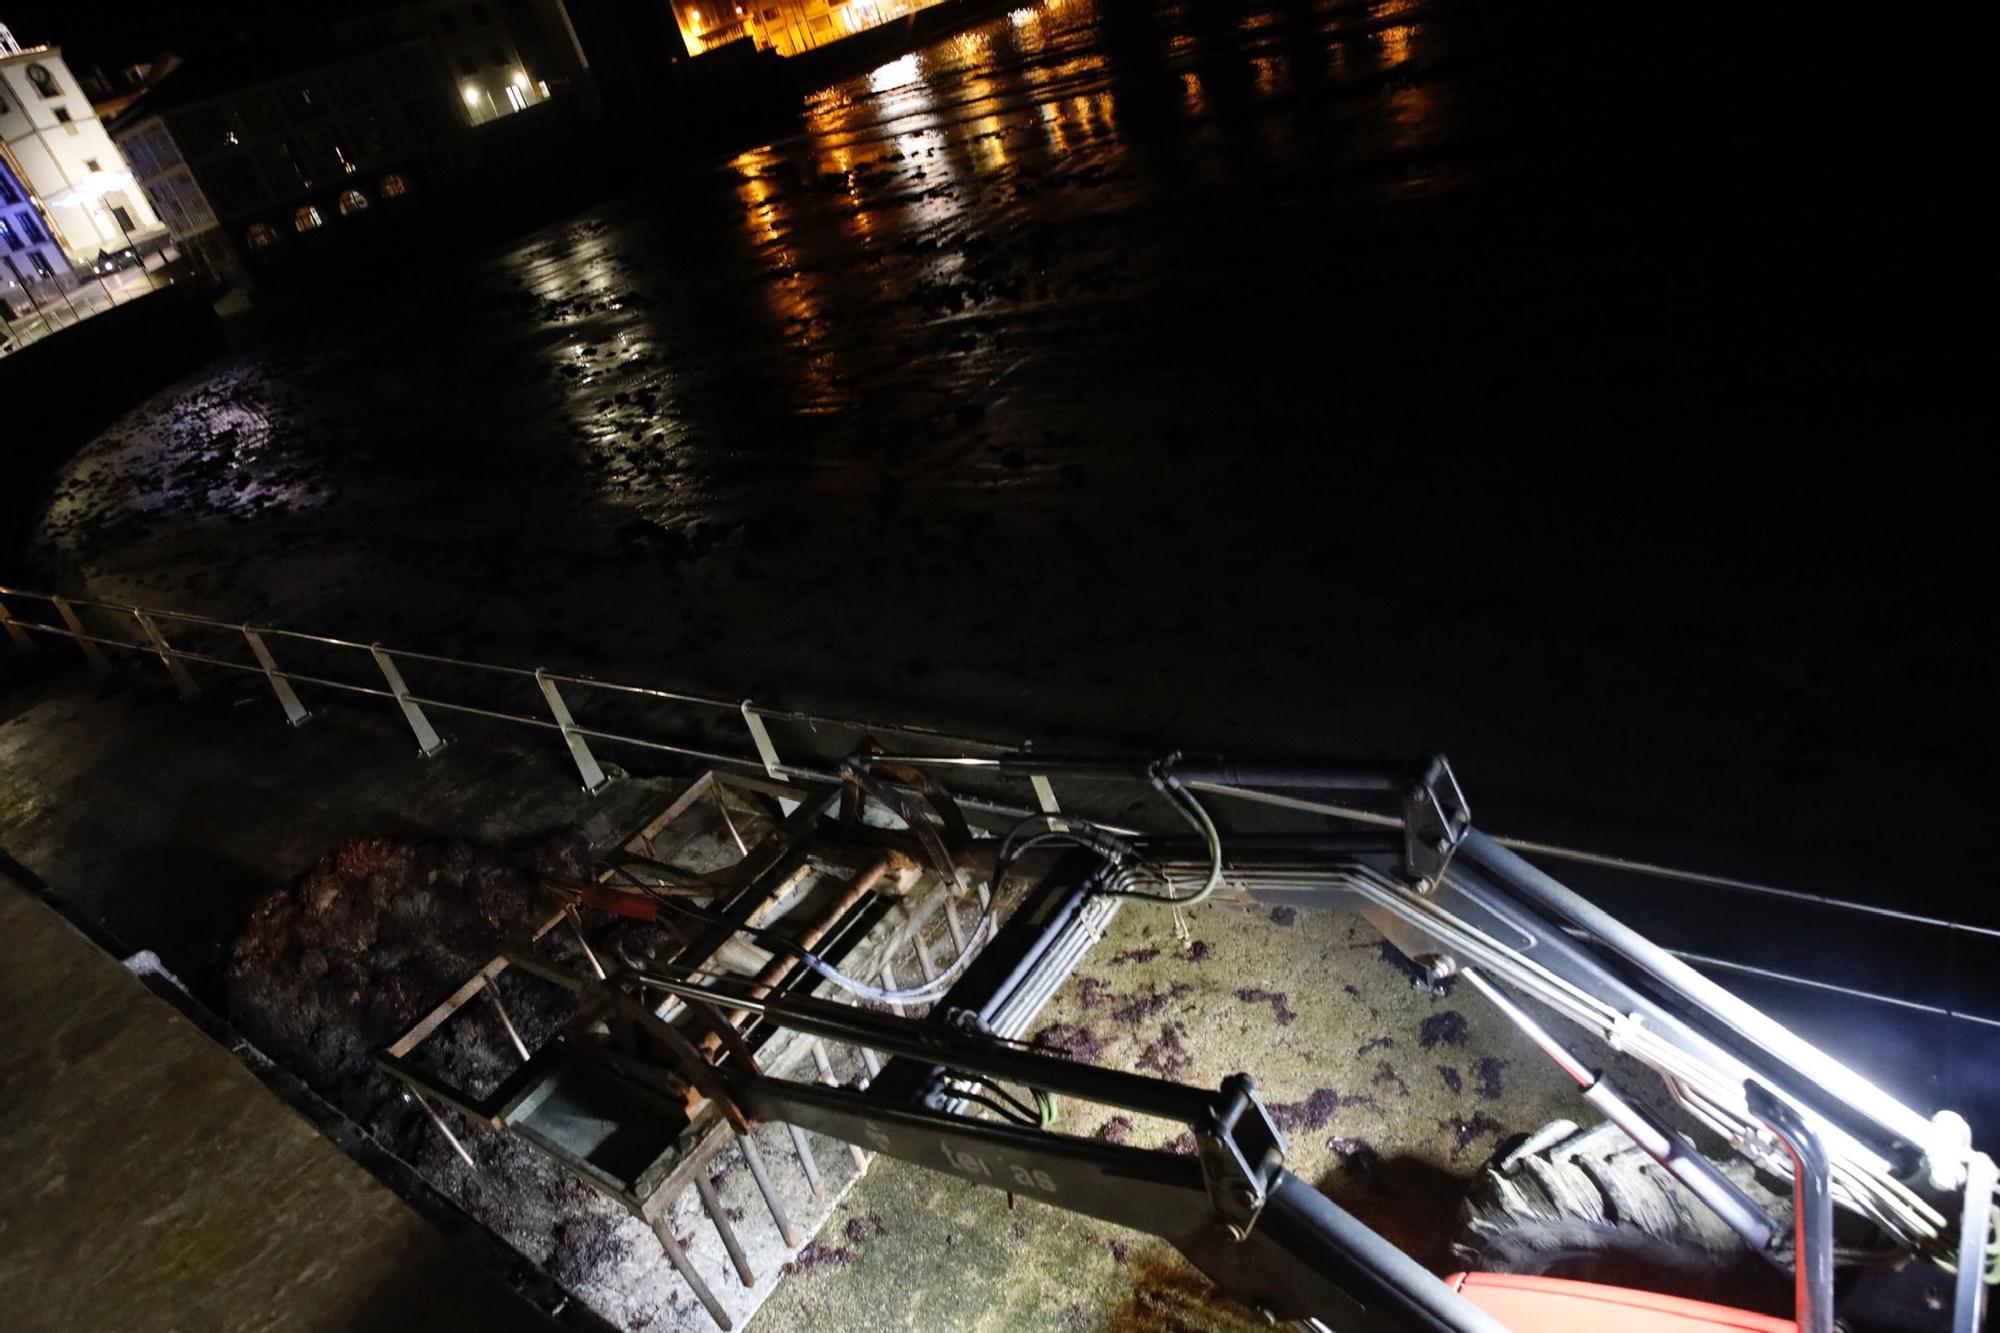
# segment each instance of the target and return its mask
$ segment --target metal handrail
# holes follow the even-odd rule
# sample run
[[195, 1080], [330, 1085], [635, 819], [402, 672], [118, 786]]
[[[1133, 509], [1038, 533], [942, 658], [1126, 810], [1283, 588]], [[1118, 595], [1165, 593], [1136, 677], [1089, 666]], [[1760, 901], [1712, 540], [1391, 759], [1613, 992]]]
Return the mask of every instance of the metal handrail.
[[[186, 698], [198, 691], [181, 661], [265, 676], [294, 726], [310, 716], [290, 691], [290, 682], [397, 702], [417, 736], [420, 752], [429, 756], [443, 745], [421, 711], [429, 707], [563, 734], [589, 791], [605, 782], [586, 742], [599, 741], [764, 773], [773, 778], [824, 781], [838, 777], [827, 769], [785, 761], [777, 753], [765, 721], [909, 738], [992, 754], [1019, 753], [1034, 744], [968, 736], [918, 724], [867, 721], [571, 673], [486, 662], [184, 612], [80, 598], [0, 585], [0, 598], [23, 598], [50, 604], [65, 624], [17, 619], [0, 599], [0, 625], [23, 651], [35, 647], [29, 632], [73, 640], [99, 672], [109, 669], [93, 646], [158, 655]], [[556, 686], [561, 685], [740, 715], [756, 753], [740, 755], [577, 724], [570, 716]], [[1955, 932], [2000, 939], [2000, 929], [1527, 839], [1490, 835], [1493, 841], [1516, 852], [1681, 882], [1813, 904]], [[516, 680], [533, 679], [541, 686], [553, 716], [538, 717], [415, 693], [402, 682], [395, 662], [419, 662]], [[385, 676], [385, 686], [373, 686], [281, 669], [268, 659], [265, 639], [287, 640], [371, 654]], [[1204, 780], [1188, 786], [1209, 794], [1379, 825], [1401, 825], [1398, 817], [1339, 804]], [[261, 663], [250, 664], [168, 644], [157, 628], [159, 622], [198, 626], [244, 637]], [[132, 619], [147, 631], [149, 643], [90, 633], [74, 614], [79, 608]], [[1056, 813], [1052, 788], [1044, 776], [1030, 777], [1042, 813]], [[1032, 813], [1031, 809], [994, 806], [996, 812]], [[929, 756], [897, 756], [920, 764]], [[986, 767], [989, 758], [969, 761]]]

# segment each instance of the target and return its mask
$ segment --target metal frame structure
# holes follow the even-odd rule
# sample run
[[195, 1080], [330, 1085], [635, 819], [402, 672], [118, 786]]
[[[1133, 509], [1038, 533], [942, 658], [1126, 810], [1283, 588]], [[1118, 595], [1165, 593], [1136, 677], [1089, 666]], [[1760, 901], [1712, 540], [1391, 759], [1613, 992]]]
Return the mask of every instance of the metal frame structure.
[[[715, 1051], [826, 1082], [840, 1077], [822, 1040], [750, 1022], [748, 1008], [691, 1031], [605, 980], [630, 966], [602, 938], [593, 946], [579, 908], [599, 909], [620, 920], [657, 921], [664, 915], [644, 887], [714, 904], [720, 920], [768, 933], [893, 985], [897, 968], [936, 981], [935, 950], [971, 944], [950, 891], [916, 871], [895, 831], [832, 816], [839, 790], [799, 791], [789, 813], [777, 805], [778, 784], [706, 774], [629, 838], [593, 881], [551, 881], [552, 911], [521, 947], [491, 959], [376, 1057], [469, 1168], [480, 1169], [448, 1117], [514, 1135], [651, 1227], [669, 1261], [720, 1328], [731, 1327], [730, 1313], [670, 1226], [675, 1203], [694, 1190], [743, 1287], [758, 1282], [752, 1259], [710, 1179], [725, 1153], [742, 1159], [787, 1250], [805, 1242], [744, 1119], [703, 1062]], [[521, 1061], [497, 1086], [479, 1093], [425, 1067], [425, 1045], [482, 999], [491, 1007]], [[755, 996], [789, 993], [808, 981], [790, 955], [727, 944], [729, 929], [707, 926], [681, 935], [666, 964], [696, 972], [733, 968]], [[533, 978], [574, 992], [572, 1015], [555, 1038], [531, 1050], [510, 1017], [498, 983], [505, 975]], [[715, 870], [686, 872], [661, 860], [661, 844], [685, 843], [690, 820], [711, 810], [737, 859]], [[531, 946], [566, 924], [588, 966], [584, 975], [569, 975], [535, 956]], [[813, 1197], [829, 1200], [827, 1174], [802, 1127], [787, 1125], [792, 1153]], [[765, 831], [745, 830], [732, 802], [769, 803]], [[863, 1081], [881, 1067], [863, 1050], [856, 1070]], [[855, 1174], [865, 1171], [870, 1154], [850, 1147]], [[669, 1074], [677, 1068], [698, 1071], [692, 1084]]]
[[[765, 1115], [1004, 1185], [994, 1164], [1073, 1183], [1051, 1191], [1062, 1205], [1091, 1207], [1090, 1172], [1206, 1199], [1199, 1223], [1178, 1214], [1171, 1238], [1223, 1287], [1286, 1318], [1348, 1320], [1356, 1313], [1323, 1279], [1412, 1328], [1482, 1328], [1479, 1320], [1432, 1291], [1347, 1219], [1306, 1200], [1281, 1172], [1282, 1143], [1246, 1083], [1205, 1094], [1022, 1053], [1011, 1044], [1128, 896], [1139, 866], [1171, 887], [1169, 901], [1197, 902], [1213, 894], [1248, 902], [1358, 909], [1440, 986], [1462, 974], [1577, 1078], [1588, 1098], [1615, 1119], [1632, 1104], [1547, 1036], [1525, 1005], [1560, 1017], [1658, 1073], [1683, 1110], [1770, 1172], [1797, 1178], [1802, 1201], [1825, 1195], [1903, 1250], [1960, 1271], [1956, 1331], [1978, 1326], [1995, 1172], [1949, 1113], [1926, 1119], [1525, 860], [1521, 852], [1794, 900], [1827, 901], [1762, 885], [1493, 836], [1473, 826], [1463, 795], [1441, 759], [1400, 772], [1097, 755], [1067, 757], [910, 726], [884, 726], [543, 670], [498, 666], [297, 632], [0, 588], [0, 598], [44, 600], [63, 623], [18, 620], [0, 600], [0, 623], [23, 649], [38, 635], [71, 639], [94, 670], [106, 667], [102, 647], [157, 657], [184, 699], [199, 691], [188, 664], [262, 675], [294, 725], [306, 717], [293, 683], [395, 702], [427, 756], [442, 746], [426, 708], [558, 732], [590, 790], [605, 780], [588, 742], [616, 743], [754, 774], [790, 813], [794, 851], [844, 793], [846, 831], [859, 839], [871, 801], [880, 817], [872, 839], [936, 873], [940, 891], [963, 894], [993, 840], [973, 838], [965, 816], [1030, 823], [1082, 845], [1080, 873], [1054, 876], [1000, 931], [954, 927], [955, 962], [926, 970], [953, 986], [925, 1020], [820, 1011], [825, 1000], [752, 976], [745, 987], [695, 974], [735, 934], [754, 930], [754, 883], [671, 883], [625, 868], [626, 885], [652, 905], [703, 902], [708, 921], [663, 977], [636, 970], [622, 981], [747, 1020], [828, 1036], [895, 1057], [864, 1094], [777, 1080], [719, 1036], [671, 1072], [740, 1122]], [[1188, 1162], [1152, 1162], [965, 1115], [968, 1078], [1013, 1078], [1033, 1089], [1151, 1108], [1189, 1124], [1202, 1148], [1197, 1181]], [[1219, 834], [1204, 813], [1207, 837], [1109, 825], [1058, 810], [1055, 782], [1087, 809], [1149, 785], [1199, 813], [1195, 797], [1318, 820], [1313, 830]], [[558, 686], [742, 722], [753, 754], [578, 724]], [[1679, 1136], [1627, 1113], [1625, 1128], [1762, 1252], [1774, 1252], [1779, 1229], [1723, 1187]], [[548, 719], [408, 688], [400, 663], [535, 684]], [[889, 755], [874, 747], [838, 764], [781, 759], [773, 724], [905, 741], [913, 752]], [[370, 657], [385, 686], [280, 669], [272, 642]], [[1831, 1309], [1817, 1219], [1802, 1243], [1802, 1316]], [[990, 797], [942, 797], [941, 774], [969, 784], [1026, 783], [1036, 800], [1030, 811]], [[244, 643], [252, 663], [170, 642], [167, 626]], [[1956, 931], [1972, 929], [1864, 904], [1827, 905]], [[90, 630], [80, 612], [137, 626], [139, 641]], [[798, 982], [822, 974], [821, 959], [792, 940]], [[1369, 832], [1325, 832], [1325, 818]], [[998, 901], [1002, 852], [987, 901]], [[578, 901], [610, 902], [588, 886]]]
[[[913, 756], [852, 758], [841, 786], [802, 788], [771, 849], [751, 849], [742, 874], [705, 878], [619, 857], [594, 884], [563, 886], [579, 902], [628, 918], [683, 921], [687, 942], [669, 958], [580, 979], [528, 965], [587, 998], [554, 1054], [537, 1053], [488, 1099], [455, 1107], [566, 1157], [529, 1119], [560, 1075], [578, 1077], [584, 1051], [598, 1076], [652, 1081], [639, 1092], [673, 1111], [667, 1128], [777, 1122], [1167, 1238], [1224, 1292], [1277, 1319], [1348, 1330], [1495, 1333], [1492, 1318], [1284, 1169], [1286, 1142], [1244, 1074], [1212, 1090], [1082, 1064], [1021, 1045], [1017, 1037], [1095, 940], [1138, 864], [1164, 870], [1167, 883], [1197, 884], [1202, 866], [1185, 837], [1112, 831], [1072, 816], [1025, 816], [1005, 838], [979, 837]], [[1811, 1047], [1733, 1004], [1709, 1004], [1682, 975], [1606, 929], [1572, 934], [1551, 913], [1569, 904], [1516, 858], [1482, 840], [1446, 763], [1437, 758], [1405, 775], [1354, 769], [1227, 769], [1231, 784], [1376, 793], [1402, 806], [1399, 830], [1352, 835], [1268, 834], [1209, 838], [1211, 890], [1258, 903], [1359, 908], [1437, 982], [1463, 977], [1578, 1082], [1584, 1096], [1772, 1264], [1795, 1268], [1801, 1330], [1826, 1333], [1834, 1311], [1832, 1213], [1836, 1200], [1907, 1254], [1982, 1268], [1993, 1199], [1991, 1160], [1949, 1140]], [[957, 978], [921, 1019], [835, 1000], [826, 916], [781, 940], [771, 929], [772, 879], [817, 840], [838, 839], [863, 856], [931, 859], [931, 886], [949, 921], [951, 894], [972, 885], [991, 906], [971, 929], [952, 928], [959, 957], [946, 970], [920, 951], [927, 979]], [[1798, 1203], [1791, 1233], [1683, 1137], [1582, 1062], [1526, 1010], [1529, 1002], [1578, 1023], [1659, 1072], [1682, 1107], [1768, 1171], [1793, 1177]], [[1184, 1125], [1197, 1149], [1193, 1158], [1053, 1133], [1028, 1108], [1058, 1095]], [[709, 1157], [675, 1150], [662, 1132], [662, 1155], [637, 1178], [592, 1180], [651, 1223]], [[1216, 781], [1223, 770], [1208, 762], [1040, 758], [1031, 762], [1069, 779]], [[780, 1033], [853, 1048], [867, 1071], [851, 1087], [789, 1077]], [[1018, 897], [1007, 879], [1015, 838], [1029, 825], [1071, 845]], [[773, 947], [756, 971], [718, 965], [718, 951], [738, 932]], [[830, 915], [862, 912], [884, 876], [861, 869]], [[667, 1253], [720, 1323], [727, 1317], [664, 1231]], [[1954, 1327], [1976, 1328], [1986, 1290], [1976, 1284]], [[384, 1055], [384, 1066], [408, 1081], [407, 1038]], [[470, 1000], [478, 977], [448, 1003]]]

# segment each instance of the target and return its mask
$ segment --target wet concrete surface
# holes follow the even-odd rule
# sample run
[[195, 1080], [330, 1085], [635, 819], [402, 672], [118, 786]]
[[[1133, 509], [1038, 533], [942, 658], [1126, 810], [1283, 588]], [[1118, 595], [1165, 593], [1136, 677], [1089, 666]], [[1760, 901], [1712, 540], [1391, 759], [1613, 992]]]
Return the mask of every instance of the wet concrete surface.
[[484, 1270], [264, 1088], [236, 1059], [25, 890], [0, 875], [0, 1161], [10, 1192], [0, 1223], [0, 1285], [10, 1328], [33, 1333], [112, 1327], [135, 1330], [206, 1329], [550, 1329], [557, 1327]]

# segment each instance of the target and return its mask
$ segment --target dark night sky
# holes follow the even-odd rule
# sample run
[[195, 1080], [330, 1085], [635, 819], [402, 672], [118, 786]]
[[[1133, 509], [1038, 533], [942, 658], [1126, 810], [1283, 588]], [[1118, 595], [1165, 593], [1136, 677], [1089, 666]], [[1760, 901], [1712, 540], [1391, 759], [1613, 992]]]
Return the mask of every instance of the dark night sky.
[[[160, 51], [193, 44], [208, 34], [228, 30], [235, 22], [272, 14], [271, 0], [99, 0], [86, 4], [73, 0], [0, 0], [0, 22], [6, 23], [23, 44], [51, 42], [63, 46], [70, 63], [78, 68], [143, 60]], [[284, 9], [294, 12], [306, 5], [288, 2]]]

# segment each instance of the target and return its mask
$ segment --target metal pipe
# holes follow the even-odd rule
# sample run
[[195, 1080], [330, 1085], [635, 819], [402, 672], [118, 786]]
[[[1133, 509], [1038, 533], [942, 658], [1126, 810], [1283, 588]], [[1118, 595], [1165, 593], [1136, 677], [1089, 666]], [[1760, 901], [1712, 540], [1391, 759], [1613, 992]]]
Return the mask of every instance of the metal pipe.
[[515, 1026], [498, 991], [497, 984], [497, 977], [489, 977], [485, 985], [482, 989], [485, 996], [493, 1006], [511, 1042], [524, 1061], [530, 1058], [530, 1052]]
[[823, 1199], [828, 1196], [813, 1152], [803, 1130], [789, 1121], [784, 1122], [805, 1178], [815, 1197]]
[[1795, 1109], [1753, 1079], [1744, 1083], [1748, 1109], [1785, 1145], [1793, 1164], [1796, 1226], [1795, 1261], [1795, 1320], [1801, 1333], [1832, 1333], [1834, 1322], [1833, 1297], [1833, 1209], [1829, 1161], [1818, 1135]]
[[479, 1174], [479, 1167], [458, 1138], [443, 1120], [439, 1114], [419, 1092], [406, 1086], [403, 1091], [404, 1098], [413, 1101], [418, 1105], [465, 1165], [475, 1173]]
[[[815, 1036], [809, 1044], [811, 1055], [819, 1073], [821, 1083], [827, 1086], [839, 1088], [841, 1084], [831, 1062], [830, 1056], [823, 1042]], [[858, 1173], [865, 1173], [869, 1164], [869, 1156], [859, 1145], [850, 1142], [848, 1146], [853, 1163]]]
[[580, 914], [575, 904], [568, 904], [565, 909], [565, 913], [569, 920], [580, 948], [599, 981], [606, 979], [607, 973], [602, 963], [590, 945], [586, 936]]
[[1663, 949], [1475, 829], [1466, 835], [1458, 853], [1542, 910], [1581, 929], [1700, 1012], [1712, 1015], [1739, 1036], [1791, 1067], [1836, 1099], [1907, 1145], [1921, 1150], [1930, 1138], [1928, 1122], [1867, 1081]]
[[707, 1285], [673, 1234], [670, 1213], [664, 1213], [650, 1220], [650, 1224], [668, 1259], [719, 1328], [726, 1332], [734, 1327], [726, 1310]]
[[800, 1236], [771, 1180], [763, 1158], [754, 1141], [748, 1134], [738, 1134], [737, 1143], [752, 1176], [753, 1180], [788, 1248], [797, 1249], [801, 1243]]
[[705, 1166], [695, 1172], [694, 1183], [701, 1202], [715, 1227], [742, 1285], [746, 1287], [755, 1286], [757, 1277], [727, 1215], [726, 1211]]
[[1952, 1333], [1978, 1333], [1983, 1325], [1988, 1292], [1986, 1272], [1994, 1215], [1994, 1193], [2000, 1174], [1992, 1157], [1980, 1152], [1969, 1161], [1961, 1221]]
[[1461, 966], [1458, 973], [1579, 1085], [1584, 1100], [1604, 1115], [1759, 1253], [1769, 1256], [1783, 1232], [1756, 1201], [1683, 1138], [1626, 1097], [1477, 970]]

